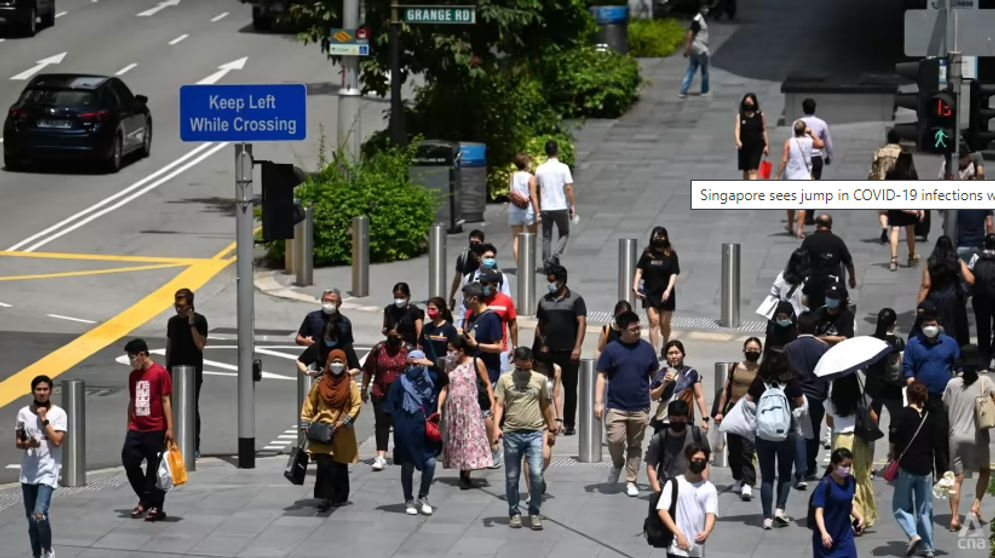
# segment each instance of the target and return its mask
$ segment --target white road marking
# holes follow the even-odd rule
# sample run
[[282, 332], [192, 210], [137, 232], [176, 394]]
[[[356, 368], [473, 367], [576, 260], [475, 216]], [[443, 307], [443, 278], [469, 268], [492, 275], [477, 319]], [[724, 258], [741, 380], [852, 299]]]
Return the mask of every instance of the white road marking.
[[295, 355], [272, 350], [268, 348], [264, 348], [256, 347], [254, 352], [261, 354], [272, 356], [289, 360], [297, 360], [299, 355]]
[[229, 12], [226, 11], [214, 17], [209, 21], [213, 22], [217, 22], [223, 19], [229, 15]]
[[180, 0], [166, 0], [159, 2], [157, 6], [155, 7], [136, 14], [139, 17], [148, 17], [154, 15], [160, 11], [168, 7], [173, 6], [177, 6], [180, 4]]
[[114, 75], [119, 76], [123, 75], [133, 69], [139, 65], [136, 63], [131, 63], [117, 71]]
[[58, 13], [53, 17], [57, 18], [60, 18], [68, 14], [70, 12], [66, 11], [63, 11]]
[[188, 34], [184, 34], [175, 38], [168, 43], [170, 46], [175, 45], [183, 41], [184, 40], [190, 36]]
[[[232, 372], [212, 371], [205, 371], [203, 374], [232, 377], [237, 377], [237, 366], [222, 362], [212, 360], [204, 359], [204, 364], [208, 366], [222, 370], [228, 370]], [[289, 376], [263, 371], [261, 376], [265, 379], [275, 379], [296, 381], [296, 376]], [[126, 355], [116, 357], [115, 362], [126, 365], [130, 364]], [[152, 354], [165, 356], [165, 348], [160, 349], [154, 349], [149, 352]]]
[[[22, 250], [32, 252], [57, 239], [76, 230], [98, 218], [127, 204], [133, 200], [167, 182], [198, 164], [229, 145], [228, 142], [214, 143], [208, 142], [199, 146], [165, 167], [123, 190], [72, 216], [55, 225], [20, 242], [7, 250], [21, 250], [23, 246], [43, 237], [46, 237]], [[127, 196], [115, 203], [98, 211], [95, 210], [122, 196]], [[142, 187], [145, 183], [159, 175], [167, 172], [169, 173]], [[174, 170], [170, 171], [171, 167], [183, 164]], [[190, 157], [195, 157], [188, 162], [183, 162]], [[81, 217], [92, 211], [95, 212], [85, 217]]]
[[37, 61], [35, 66], [11, 77], [10, 80], [26, 80], [46, 67], [50, 65], [61, 63], [67, 54], [67, 52], [63, 52]]
[[282, 446], [276, 446], [268, 445], [270, 446], [265, 446], [262, 448], [263, 450], [278, 451], [284, 449]]
[[9, 464], [5, 466], [5, 469], [13, 469], [18, 470], [22, 467], [18, 464]]
[[0, 302], [0, 307], [5, 308], [10, 308], [13, 306], [11, 305], [6, 303]]
[[82, 323], [91, 324], [96, 324], [96, 321], [68, 316], [56, 314], [46, 314], [46, 316], [57, 319]]
[[296, 440], [297, 436], [294, 434], [282, 434], [277, 437], [280, 439], [292, 439]]
[[290, 440], [274, 440], [269, 443], [270, 445], [277, 446], [285, 446], [294, 443]]
[[208, 76], [197, 82], [198, 85], [209, 84], [214, 84], [230, 72], [234, 70], [239, 70], [243, 69], [247, 61], [248, 57], [244, 57], [218, 66], [218, 71]]
[[0, 42], [4, 42], [5, 40], [5, 38], [0, 38]]

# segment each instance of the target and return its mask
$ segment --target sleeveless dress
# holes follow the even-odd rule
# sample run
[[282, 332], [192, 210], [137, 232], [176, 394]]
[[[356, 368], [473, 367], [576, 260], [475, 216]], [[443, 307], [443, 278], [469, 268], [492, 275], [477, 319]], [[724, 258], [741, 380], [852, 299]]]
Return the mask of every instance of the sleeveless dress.
[[763, 150], [765, 146], [763, 134], [763, 112], [755, 112], [751, 118], [742, 113], [739, 114], [740, 124], [740, 137], [743, 147], [738, 150], [738, 170], [743, 171], [758, 169], [763, 155]]
[[784, 174], [785, 180], [811, 180], [811, 161], [813, 141], [809, 136], [804, 137], [792, 137], [789, 143], [789, 155]]
[[445, 436], [443, 466], [447, 469], [472, 470], [488, 468], [493, 464], [492, 455], [478, 401], [477, 375], [475, 366], [476, 358], [459, 365], [449, 371], [449, 391], [444, 406], [443, 429]]

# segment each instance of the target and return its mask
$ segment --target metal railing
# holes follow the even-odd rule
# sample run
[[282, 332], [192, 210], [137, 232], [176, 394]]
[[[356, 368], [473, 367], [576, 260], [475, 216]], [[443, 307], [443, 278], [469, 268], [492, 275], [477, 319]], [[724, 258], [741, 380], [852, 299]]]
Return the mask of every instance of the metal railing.
[[583, 359], [580, 364], [579, 375], [579, 417], [578, 421], [579, 431], [579, 448], [578, 461], [585, 463], [600, 463], [602, 459], [602, 445], [601, 440], [603, 427], [602, 422], [594, 418], [594, 407], [596, 383], [595, 361], [591, 359]]

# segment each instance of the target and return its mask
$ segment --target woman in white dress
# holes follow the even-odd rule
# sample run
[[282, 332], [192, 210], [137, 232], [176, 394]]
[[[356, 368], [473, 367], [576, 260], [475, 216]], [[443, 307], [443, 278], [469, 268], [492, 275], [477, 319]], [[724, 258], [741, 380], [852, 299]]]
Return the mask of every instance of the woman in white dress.
[[516, 157], [514, 162], [517, 170], [512, 176], [510, 182], [509, 222], [512, 232], [514, 261], [518, 262], [518, 242], [519, 234], [525, 230], [531, 233], [536, 234], [539, 217], [536, 177], [531, 173], [529, 156], [525, 153], [519, 153]]
[[[794, 136], [784, 141], [783, 155], [777, 172], [776, 179], [780, 180], [783, 175], [786, 180], [812, 180], [812, 164], [811, 159], [813, 149], [822, 149], [825, 143], [816, 136], [803, 120], [797, 120], [793, 126]], [[804, 238], [804, 230], [805, 210], [788, 210], [786, 230], [790, 234], [794, 233], [798, 239]], [[797, 229], [793, 226], [797, 221]]]

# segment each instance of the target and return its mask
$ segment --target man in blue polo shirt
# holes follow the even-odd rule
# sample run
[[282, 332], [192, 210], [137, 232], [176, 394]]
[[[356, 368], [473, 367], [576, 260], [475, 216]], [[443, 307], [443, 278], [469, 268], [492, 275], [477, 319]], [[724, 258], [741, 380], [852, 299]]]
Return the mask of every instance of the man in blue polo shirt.
[[[642, 339], [639, 317], [629, 310], [619, 315], [615, 320], [621, 329], [620, 338], [607, 344], [601, 354], [597, 364], [598, 373], [595, 391], [595, 417], [607, 426], [609, 449], [613, 464], [608, 480], [609, 484], [616, 483], [624, 466], [626, 473], [626, 491], [629, 497], [637, 497], [639, 492], [636, 482], [642, 460], [642, 443], [649, 420], [650, 398], [650, 379], [660, 367], [653, 346], [647, 341]], [[606, 410], [601, 403], [607, 377], [609, 386]]]
[[993, 211], [985, 209], [959, 209], [957, 213], [957, 248], [958, 256], [966, 263], [970, 263], [972, 257], [981, 252], [986, 234], [995, 233], [995, 222], [993, 222]]
[[[924, 312], [921, 318], [921, 332], [910, 340], [904, 353], [903, 372], [908, 384], [918, 380], [926, 385], [928, 392], [927, 410], [939, 419], [938, 430], [944, 432], [949, 430], [948, 418], [942, 397], [947, 384], [954, 374], [954, 366], [960, 355], [960, 348], [956, 340], [942, 332], [936, 314]], [[939, 476], [948, 470], [948, 462], [949, 452], [945, 445], [935, 451], [935, 470]]]

